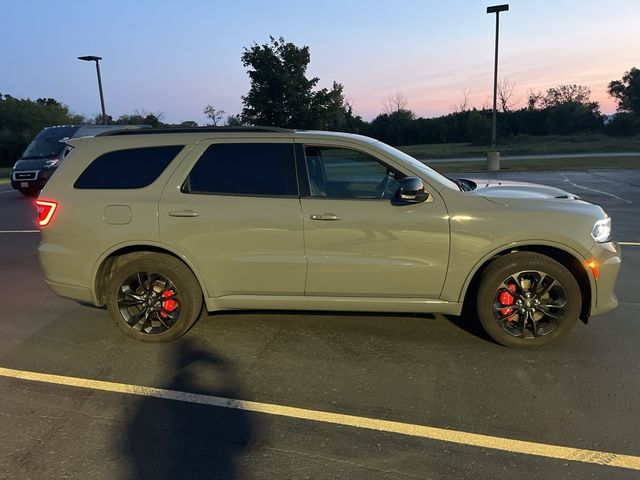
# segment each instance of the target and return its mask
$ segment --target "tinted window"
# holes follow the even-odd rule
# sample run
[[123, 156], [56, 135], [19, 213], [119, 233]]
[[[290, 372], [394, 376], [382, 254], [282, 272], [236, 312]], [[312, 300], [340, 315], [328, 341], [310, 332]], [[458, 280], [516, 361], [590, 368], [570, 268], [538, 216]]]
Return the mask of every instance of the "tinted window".
[[405, 175], [382, 163], [373, 157], [358, 151], [340, 148], [327, 147], [305, 146], [305, 157], [311, 193], [312, 196], [317, 196], [339, 198], [393, 198], [399, 187], [399, 182]]
[[75, 182], [74, 187], [80, 189], [134, 189], [148, 186], [158, 177], [184, 146], [161, 146], [120, 150], [109, 152], [98, 157], [89, 165]]
[[294, 148], [292, 143], [282, 144], [274, 143], [258, 144], [260, 143], [234, 144], [212, 144], [204, 153], [194, 167], [183, 188], [184, 192], [199, 193], [274, 196], [287, 195], [297, 195], [297, 184], [295, 166]]

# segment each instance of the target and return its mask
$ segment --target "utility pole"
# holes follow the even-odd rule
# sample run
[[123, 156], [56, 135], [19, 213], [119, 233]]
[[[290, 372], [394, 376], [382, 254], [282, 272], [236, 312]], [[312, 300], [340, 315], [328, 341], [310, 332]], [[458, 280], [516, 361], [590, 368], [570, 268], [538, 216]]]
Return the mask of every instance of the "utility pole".
[[95, 61], [97, 74], [98, 83], [100, 98], [102, 114], [103, 124], [106, 125], [107, 123], [107, 119], [105, 109], [104, 97], [103, 92], [101, 78], [101, 74], [100, 70], [99, 61], [102, 60], [102, 57], [94, 56], [82, 56], [77, 58], [84, 61]]
[[499, 16], [500, 12], [509, 10], [509, 5], [507, 4], [493, 6], [487, 7], [486, 14], [495, 13], [496, 15], [495, 46], [494, 67], [493, 100], [492, 125], [492, 134], [491, 149], [488, 153], [487, 158], [487, 169], [490, 171], [496, 171], [500, 170], [500, 155], [497, 149], [496, 143], [497, 129], [497, 90], [498, 68], [498, 56], [499, 34]]

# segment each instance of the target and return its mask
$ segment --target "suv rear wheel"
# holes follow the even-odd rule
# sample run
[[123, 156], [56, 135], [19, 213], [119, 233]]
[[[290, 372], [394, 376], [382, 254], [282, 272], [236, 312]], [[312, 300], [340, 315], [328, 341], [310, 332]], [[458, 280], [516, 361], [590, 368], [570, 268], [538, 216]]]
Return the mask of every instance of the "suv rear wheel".
[[477, 298], [477, 310], [480, 321], [487, 333], [500, 344], [511, 347], [534, 348], [546, 346], [572, 329], [579, 315], [581, 307], [581, 293], [575, 277], [560, 263], [544, 255], [531, 252], [517, 252], [502, 256], [491, 263], [482, 275]]
[[176, 339], [184, 334], [197, 320], [202, 306], [202, 294], [199, 284], [190, 269], [179, 260], [169, 255], [156, 253], [143, 253], [124, 257], [116, 263], [117, 266], [107, 287], [107, 306], [113, 320], [124, 333], [143, 342], [164, 342]]

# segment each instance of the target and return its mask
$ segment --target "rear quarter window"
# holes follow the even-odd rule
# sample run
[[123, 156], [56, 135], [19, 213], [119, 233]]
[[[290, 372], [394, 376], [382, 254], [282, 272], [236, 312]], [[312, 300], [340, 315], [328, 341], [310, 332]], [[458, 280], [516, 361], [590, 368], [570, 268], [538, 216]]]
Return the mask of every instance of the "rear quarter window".
[[134, 189], [146, 187], [155, 181], [182, 149], [184, 145], [148, 147], [119, 150], [106, 153], [98, 157], [83, 171], [74, 184], [74, 188], [79, 189]]

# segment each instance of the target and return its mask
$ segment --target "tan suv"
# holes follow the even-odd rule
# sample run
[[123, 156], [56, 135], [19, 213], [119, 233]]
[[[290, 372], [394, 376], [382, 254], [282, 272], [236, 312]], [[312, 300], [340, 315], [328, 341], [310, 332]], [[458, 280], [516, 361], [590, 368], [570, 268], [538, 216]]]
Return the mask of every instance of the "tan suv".
[[68, 142], [74, 148], [46, 186], [37, 202], [42, 233], [39, 255], [47, 284], [57, 294], [101, 307], [106, 304], [116, 324], [128, 335], [149, 342], [173, 340], [188, 331], [205, 305], [207, 311], [249, 309], [426, 312], [460, 315], [464, 306], [472, 306], [469, 322], [477, 316], [489, 335], [502, 344], [515, 347], [544, 346], [570, 330], [578, 318], [586, 322], [590, 315], [603, 314], [618, 305], [613, 289], [621, 261], [618, 246], [610, 240], [611, 221], [602, 209], [561, 190], [540, 185], [448, 179], [402, 152], [370, 138], [349, 134], [264, 128], [211, 128], [180, 130], [148, 130], [113, 132]]

